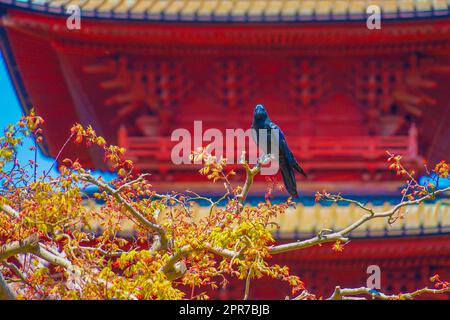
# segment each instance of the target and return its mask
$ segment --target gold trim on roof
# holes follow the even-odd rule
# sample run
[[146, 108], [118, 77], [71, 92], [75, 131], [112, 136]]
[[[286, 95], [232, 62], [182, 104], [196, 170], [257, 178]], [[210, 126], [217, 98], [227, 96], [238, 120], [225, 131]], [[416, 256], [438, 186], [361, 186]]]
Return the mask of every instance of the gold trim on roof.
[[347, 16], [365, 14], [366, 8], [371, 5], [379, 5], [385, 14], [397, 14], [399, 18], [405, 13], [417, 13], [419, 17], [424, 14], [437, 15], [448, 14], [450, 0], [0, 0], [0, 2], [24, 7], [27, 3], [35, 9], [39, 6], [46, 8], [53, 8], [61, 7], [61, 14], [67, 5], [79, 5], [82, 10], [87, 13], [107, 13], [123, 15], [144, 14], [153, 17], [158, 16], [163, 20], [165, 16], [179, 18], [188, 16], [202, 18], [228, 17], [231, 21], [235, 17], [247, 19], [254, 22], [256, 17], [261, 19], [279, 17], [279, 18], [296, 16], [311, 17], [319, 16], [331, 19], [336, 15]]
[[[404, 217], [391, 224], [388, 223], [388, 219], [377, 219], [371, 220], [363, 227], [353, 232], [352, 235], [356, 237], [378, 237], [395, 236], [418, 235], [428, 235], [448, 233], [450, 230], [450, 206], [440, 201], [433, 204], [428, 204], [422, 203], [418, 205], [408, 207]], [[336, 204], [329, 206], [324, 206], [317, 204], [310, 206], [305, 206], [299, 203], [296, 208], [289, 207], [284, 214], [273, 220], [279, 227], [279, 229], [274, 228], [273, 232], [278, 232], [281, 237], [305, 237], [313, 235], [319, 231], [325, 229], [340, 230], [364, 215], [363, 211], [353, 204], [349, 206], [340, 206]], [[197, 221], [205, 217], [209, 214], [209, 207], [195, 205], [193, 208], [193, 219]], [[391, 209], [392, 205], [387, 202], [383, 204], [374, 206], [368, 205], [378, 212], [385, 211]], [[134, 231], [134, 224], [130, 221], [126, 221], [123, 225], [125, 233]], [[97, 205], [94, 201], [89, 201], [85, 204], [93, 209], [97, 209]], [[94, 222], [90, 224], [95, 229], [100, 226]], [[163, 213], [159, 218], [160, 222], [165, 218]]]

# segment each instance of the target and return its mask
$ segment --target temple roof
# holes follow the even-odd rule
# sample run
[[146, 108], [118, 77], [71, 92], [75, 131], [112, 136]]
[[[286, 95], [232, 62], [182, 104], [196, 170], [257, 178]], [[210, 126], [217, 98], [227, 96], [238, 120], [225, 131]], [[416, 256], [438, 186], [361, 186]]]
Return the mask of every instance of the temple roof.
[[[412, 236], [424, 236], [450, 234], [450, 207], [444, 199], [433, 203], [422, 203], [418, 205], [408, 207], [405, 218], [400, 218], [390, 225], [387, 219], [375, 219], [370, 221], [363, 227], [350, 233], [352, 238], [378, 238]], [[291, 239], [308, 238], [315, 235], [322, 230], [341, 230], [364, 214], [360, 209], [353, 204], [349, 206], [335, 204], [327, 206], [316, 203], [312, 206], [299, 204], [295, 208], [289, 207], [284, 214], [272, 220], [279, 227], [274, 227], [273, 231], [276, 238], [285, 239]], [[209, 213], [209, 206], [194, 205], [192, 217], [196, 221], [205, 218]], [[122, 220], [123, 236], [128, 236], [134, 232], [135, 224], [129, 220]], [[393, 204], [386, 202], [380, 204], [367, 204], [376, 212], [382, 212], [392, 209]], [[86, 206], [95, 209], [99, 205], [92, 201], [87, 201]], [[102, 227], [94, 221], [89, 224], [94, 230]], [[159, 219], [164, 219], [163, 214]], [[450, 250], [450, 245], [446, 246]]]
[[209, 21], [232, 22], [265, 22], [288, 21], [343, 21], [365, 19], [367, 7], [371, 5], [379, 5], [382, 11], [383, 18], [392, 19], [398, 19], [435, 16], [445, 16], [449, 15], [450, 0], [444, 0], [188, 0], [35, 0], [0, 0], [0, 3], [32, 10], [57, 14], [65, 14], [68, 7], [72, 5], [80, 6], [82, 16], [99, 18], [165, 21]]

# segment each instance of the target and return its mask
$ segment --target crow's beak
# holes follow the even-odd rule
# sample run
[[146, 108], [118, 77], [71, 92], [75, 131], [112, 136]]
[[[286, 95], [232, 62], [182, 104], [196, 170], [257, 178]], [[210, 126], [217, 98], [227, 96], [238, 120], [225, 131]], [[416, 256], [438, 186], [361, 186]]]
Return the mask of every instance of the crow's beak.
[[260, 111], [264, 111], [265, 110], [263, 106], [259, 104], [257, 106], [256, 104], [255, 111], [255, 112]]

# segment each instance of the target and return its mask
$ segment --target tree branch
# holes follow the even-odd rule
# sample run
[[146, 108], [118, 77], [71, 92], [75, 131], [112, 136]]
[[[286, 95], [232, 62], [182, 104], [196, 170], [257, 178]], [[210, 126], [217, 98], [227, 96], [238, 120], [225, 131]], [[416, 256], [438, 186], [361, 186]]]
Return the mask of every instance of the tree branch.
[[117, 192], [121, 189], [115, 189], [108, 184], [103, 182], [88, 174], [82, 174], [81, 179], [86, 182], [93, 184], [111, 194], [118, 202], [122, 204], [129, 213], [143, 225], [148, 228], [158, 233], [159, 237], [158, 236], [157, 244], [154, 248], [154, 250], [164, 250], [168, 248], [168, 241], [167, 237], [166, 232], [162, 227], [157, 224], [152, 222], [147, 219], [136, 209], [126, 200]]
[[248, 272], [247, 279], [246, 277], [245, 290], [243, 300], [248, 300], [249, 293], [250, 287], [250, 283], [253, 272], [253, 269], [250, 269]]
[[0, 300], [16, 300], [16, 295], [9, 286], [5, 279], [4, 278], [1, 272], [0, 273]]
[[241, 256], [240, 252], [236, 252], [228, 249], [223, 248], [213, 247], [209, 244], [206, 244], [203, 248], [193, 249], [190, 245], [186, 245], [178, 249], [169, 259], [166, 263], [161, 269], [169, 280], [172, 281], [177, 279], [183, 276], [186, 271], [186, 267], [184, 263], [180, 262], [182, 258], [195, 251], [205, 249], [210, 252], [219, 256], [230, 259], [235, 258]]
[[160, 270], [165, 274], [169, 281], [172, 281], [182, 277], [187, 270], [186, 265], [180, 261], [183, 257], [194, 251], [190, 245], [186, 245], [178, 249], [176, 253], [172, 255], [166, 263]]
[[[366, 212], [364, 216], [337, 232], [332, 232], [325, 234], [324, 230], [314, 237], [309, 239], [292, 243], [277, 245], [269, 247], [269, 254], [277, 254], [290, 251], [302, 249], [325, 243], [340, 241], [345, 242], [349, 240], [347, 237], [350, 233], [372, 219], [379, 218], [391, 217], [403, 207], [418, 204], [429, 199], [434, 198], [437, 194], [444, 193], [450, 190], [450, 186], [443, 189], [437, 190], [418, 199], [414, 200], [401, 202], [391, 209], [384, 212], [376, 213], [370, 208], [357, 201], [344, 198], [340, 196], [333, 196], [329, 195], [331, 201], [341, 201], [355, 204]], [[180, 264], [179, 261], [195, 249], [187, 245], [178, 250], [169, 260], [165, 266], [161, 270], [172, 280], [176, 279], [182, 276], [186, 270], [184, 264]], [[246, 181], [242, 190], [239, 196], [241, 205], [245, 199], [253, 182], [254, 176], [260, 172], [262, 163], [258, 160], [258, 164], [251, 169], [247, 163], [243, 164], [247, 174]], [[241, 252], [235, 252], [229, 249], [212, 247], [207, 243], [204, 248], [209, 251], [222, 257], [231, 259], [240, 256]]]
[[[438, 194], [450, 191], [450, 187], [448, 187], [443, 189], [437, 190], [422, 197], [415, 200], [405, 201], [398, 204], [389, 210], [383, 212], [377, 213], [371, 209], [359, 203], [359, 206], [363, 208], [367, 213], [367, 214], [338, 232], [323, 235], [319, 235], [315, 237], [302, 241], [269, 247], [269, 254], [276, 254], [289, 251], [301, 249], [313, 246], [318, 244], [330, 242], [334, 242], [338, 240], [343, 241], [347, 241], [346, 236], [359, 227], [369, 221], [376, 218], [382, 218], [391, 217], [403, 207], [418, 204], [434, 197]], [[340, 198], [339, 201], [348, 201], [348, 199]]]
[[12, 218], [17, 218], [18, 216], [19, 215], [17, 211], [16, 211], [10, 206], [6, 204], [5, 204], [0, 207], [0, 210], [4, 212], [9, 216]]
[[137, 179], [133, 180], [122, 185], [115, 190], [115, 193], [119, 193], [123, 191], [125, 189], [132, 186], [134, 184], [141, 182], [145, 180], [145, 177], [150, 176], [150, 174], [141, 174]]
[[30, 251], [33, 254], [41, 258], [54, 265], [56, 265], [62, 267], [71, 272], [74, 272], [81, 273], [81, 270], [73, 266], [71, 262], [63, 257], [50, 252], [41, 245], [43, 244], [38, 244], [38, 246]]
[[427, 287], [420, 289], [410, 293], [405, 293], [394, 295], [388, 295], [366, 287], [343, 289], [341, 289], [338, 285], [331, 296], [327, 300], [356, 300], [367, 299], [359, 296], [369, 296], [373, 299], [386, 300], [409, 300], [426, 293], [436, 294], [440, 294], [450, 292], [450, 288], [436, 289], [430, 289]]
[[39, 238], [37, 234], [33, 234], [25, 239], [11, 242], [4, 245], [0, 247], [0, 262], [9, 258], [17, 254], [24, 253], [28, 253], [34, 250], [39, 247]]
[[238, 196], [241, 206], [245, 200], [247, 196], [251, 186], [252, 186], [254, 178], [261, 170], [261, 163], [259, 159], [257, 163], [252, 169], [245, 161], [243, 164], [244, 168], [246, 172], [246, 180], [243, 187], [241, 192]]
[[316, 236], [312, 238], [306, 240], [290, 243], [279, 245], [269, 247], [269, 254], [277, 254], [290, 251], [296, 250], [303, 249], [323, 243], [334, 242], [339, 240], [345, 242], [349, 239], [345, 237], [338, 233], [333, 233], [328, 235]]

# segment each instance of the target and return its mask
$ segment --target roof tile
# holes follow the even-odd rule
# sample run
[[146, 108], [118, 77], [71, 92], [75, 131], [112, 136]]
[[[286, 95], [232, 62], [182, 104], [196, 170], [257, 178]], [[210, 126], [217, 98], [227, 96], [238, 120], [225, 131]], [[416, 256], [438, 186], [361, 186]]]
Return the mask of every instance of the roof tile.
[[197, 18], [201, 20], [207, 20], [215, 16], [223, 17], [219, 20], [232, 21], [237, 18], [249, 21], [263, 20], [267, 16], [271, 17], [270, 21], [287, 18], [295, 19], [299, 13], [302, 17], [309, 16], [321, 20], [332, 19], [329, 14], [342, 15], [351, 20], [353, 15], [358, 16], [364, 15], [369, 5], [379, 5], [382, 9], [383, 14], [390, 18], [398, 18], [433, 14], [440, 15], [449, 15], [450, 1], [446, 0], [7, 0], [0, 1], [23, 7], [27, 2], [36, 6], [48, 4], [53, 9], [70, 5], [79, 5], [82, 9], [82, 13], [91, 16], [95, 16], [95, 12], [99, 12], [103, 16], [108, 13], [118, 13], [117, 17], [143, 18], [142, 13], [147, 12], [154, 19], [159, 17], [163, 19], [170, 17], [174, 19], [189, 17], [193, 20]]

